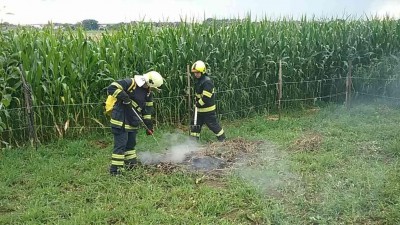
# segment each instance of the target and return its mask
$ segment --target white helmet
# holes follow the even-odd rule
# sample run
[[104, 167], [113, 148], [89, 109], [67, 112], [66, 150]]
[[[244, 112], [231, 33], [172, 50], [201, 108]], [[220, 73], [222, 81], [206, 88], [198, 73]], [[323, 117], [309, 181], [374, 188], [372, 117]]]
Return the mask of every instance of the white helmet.
[[200, 60], [197, 61], [193, 64], [191, 68], [191, 72], [199, 72], [203, 74], [206, 72], [206, 66], [204, 62]]
[[151, 71], [147, 73], [142, 76], [144, 77], [146, 82], [149, 86], [150, 87], [156, 88], [160, 87], [163, 83], [163, 78], [158, 72], [154, 71]]

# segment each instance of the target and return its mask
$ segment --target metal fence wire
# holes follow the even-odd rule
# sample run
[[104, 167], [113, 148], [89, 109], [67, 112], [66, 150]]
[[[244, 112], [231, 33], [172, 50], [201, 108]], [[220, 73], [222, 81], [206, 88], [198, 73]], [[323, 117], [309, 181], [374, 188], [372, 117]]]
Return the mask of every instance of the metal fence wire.
[[[265, 84], [257, 86], [221, 90], [217, 89], [215, 93], [216, 97], [217, 113], [220, 119], [234, 119], [259, 114], [279, 113], [278, 103], [282, 105], [282, 109], [300, 107], [305, 105], [312, 106], [322, 102], [345, 103], [347, 94], [362, 99], [381, 98], [389, 100], [400, 100], [400, 80], [394, 79], [374, 79], [358, 77], [352, 77], [351, 87], [346, 90], [346, 77], [328, 79], [282, 82], [282, 92], [279, 93], [278, 83]], [[103, 113], [103, 102], [74, 104], [42, 105], [34, 105], [30, 102], [26, 107], [7, 109], [0, 109], [0, 115], [7, 126], [0, 131], [0, 148], [12, 145], [17, 146], [25, 144], [30, 140], [34, 143], [40, 143], [67, 136], [79, 135], [86, 132], [109, 132], [108, 118]], [[157, 125], [162, 124], [189, 124], [187, 113], [192, 109], [188, 109], [188, 95], [174, 95], [176, 96], [154, 97], [155, 109], [154, 119]], [[241, 99], [235, 102], [230, 99]], [[28, 85], [26, 91], [29, 92]], [[3, 116], [7, 114], [13, 116]], [[294, 98], [290, 96], [299, 96]]]

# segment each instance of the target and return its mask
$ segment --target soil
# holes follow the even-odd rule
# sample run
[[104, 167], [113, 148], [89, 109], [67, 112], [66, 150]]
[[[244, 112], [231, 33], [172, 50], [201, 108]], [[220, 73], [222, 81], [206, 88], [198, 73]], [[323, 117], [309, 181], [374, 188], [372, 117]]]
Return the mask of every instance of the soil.
[[201, 172], [215, 172], [219, 173], [229, 169], [237, 162], [242, 160], [251, 158], [252, 154], [259, 150], [259, 147], [264, 143], [261, 141], [252, 141], [246, 140], [242, 138], [237, 138], [221, 142], [216, 142], [201, 146], [200, 150], [187, 154], [184, 161], [174, 166], [170, 163], [159, 163], [155, 166], [160, 169], [166, 172], [171, 170], [171, 167], [179, 167], [190, 171]]

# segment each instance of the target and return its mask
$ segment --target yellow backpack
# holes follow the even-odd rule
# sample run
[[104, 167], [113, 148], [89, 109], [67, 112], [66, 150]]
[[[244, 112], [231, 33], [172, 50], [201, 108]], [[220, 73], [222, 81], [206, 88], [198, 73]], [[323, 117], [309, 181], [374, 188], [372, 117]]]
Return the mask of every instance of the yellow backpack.
[[[108, 96], [105, 103], [104, 102], [105, 111], [104, 113], [109, 116], [111, 116], [112, 111], [114, 106], [117, 101], [117, 98], [111, 95], [108, 95]], [[131, 78], [132, 82], [129, 88], [128, 87], [128, 92], [132, 92], [136, 87], [136, 82], [135, 84], [134, 78]]]
[[108, 95], [108, 96], [105, 103], [105, 114], [109, 116], [111, 116], [112, 111], [115, 104], [117, 100], [117, 98], [111, 95]]

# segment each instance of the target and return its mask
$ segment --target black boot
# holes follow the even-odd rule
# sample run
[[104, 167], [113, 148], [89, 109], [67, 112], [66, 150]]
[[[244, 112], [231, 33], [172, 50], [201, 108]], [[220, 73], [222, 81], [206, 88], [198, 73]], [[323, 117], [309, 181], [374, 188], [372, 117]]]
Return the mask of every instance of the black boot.
[[200, 138], [198, 137], [193, 136], [189, 136], [189, 140], [196, 141], [194, 142], [199, 142]]
[[125, 160], [125, 167], [127, 171], [130, 171], [136, 168], [138, 164], [137, 159], [138, 158], [133, 158], [135, 159]]
[[221, 134], [223, 135], [217, 136], [218, 141], [220, 142], [224, 142], [226, 139], [226, 138], [225, 134]]
[[118, 175], [122, 175], [123, 168], [122, 166], [112, 165], [110, 167], [109, 173], [110, 171], [110, 175], [116, 176]]

